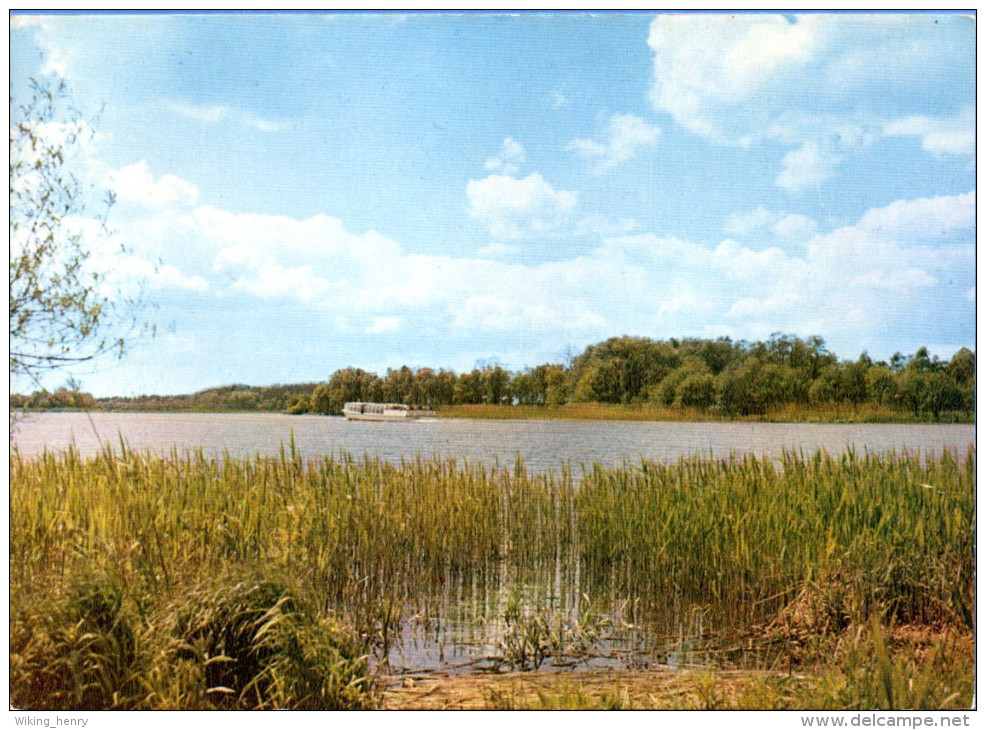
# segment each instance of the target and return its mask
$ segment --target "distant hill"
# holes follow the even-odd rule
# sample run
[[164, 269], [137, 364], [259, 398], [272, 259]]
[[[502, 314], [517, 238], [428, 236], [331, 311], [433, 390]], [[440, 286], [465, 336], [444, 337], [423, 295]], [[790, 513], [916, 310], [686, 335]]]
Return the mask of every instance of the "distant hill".
[[211, 388], [191, 394], [175, 395], [142, 395], [134, 397], [119, 397], [93, 398], [91, 394], [69, 391], [64, 389], [51, 393], [39, 391], [29, 395], [12, 394], [10, 398], [10, 409], [59, 409], [63, 410], [86, 409], [114, 411], [156, 411], [263, 412], [285, 412], [293, 402], [302, 401], [308, 403], [318, 383], [261, 386], [252, 386], [236, 384]]
[[96, 399], [96, 406], [104, 410], [127, 411], [247, 411], [282, 412], [287, 409], [292, 399], [309, 399], [318, 383], [293, 384], [264, 386], [251, 386], [243, 384], [233, 384], [206, 389], [193, 394], [168, 396], [144, 395], [133, 397], [113, 397]]

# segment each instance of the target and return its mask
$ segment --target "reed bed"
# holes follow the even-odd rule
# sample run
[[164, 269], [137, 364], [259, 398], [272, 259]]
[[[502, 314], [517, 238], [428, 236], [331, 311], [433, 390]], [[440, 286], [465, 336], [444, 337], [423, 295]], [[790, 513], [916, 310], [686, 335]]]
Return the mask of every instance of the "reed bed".
[[949, 411], [934, 419], [928, 414], [917, 415], [905, 409], [873, 402], [859, 403], [778, 404], [759, 414], [743, 415], [726, 413], [717, 407], [666, 406], [651, 402], [628, 404], [587, 402], [550, 405], [466, 404], [436, 407], [441, 418], [459, 418], [497, 420], [560, 420], [605, 421], [706, 422], [738, 421], [743, 422], [814, 423], [974, 423], [974, 416], [969, 412]]
[[750, 456], [722, 460], [690, 459], [671, 465], [653, 464], [610, 470], [597, 467], [583, 481], [577, 496], [583, 569], [617, 595], [635, 594], [651, 602], [655, 611], [707, 609], [717, 622], [743, 626], [769, 619], [800, 595], [803, 601], [824, 598], [831, 620], [842, 626], [882, 611], [900, 622], [972, 626], [973, 559], [975, 542], [975, 456], [971, 449], [963, 462], [947, 451], [935, 457], [847, 453], [837, 456], [786, 453], [780, 464]]
[[[971, 630], [973, 613], [975, 452], [958, 455], [786, 454], [782, 462], [746, 457], [589, 468], [576, 478], [570, 473], [531, 475], [519, 461], [511, 470], [423, 457], [396, 464], [344, 455], [305, 459], [288, 445], [278, 457], [234, 458], [193, 453], [143, 454], [121, 447], [87, 459], [72, 450], [29, 458], [10, 452], [11, 702], [22, 707], [363, 707], [373, 704], [372, 675], [365, 655], [393, 641], [407, 620], [441, 620], [441, 611], [458, 612], [466, 597], [481, 601], [517, 582], [541, 587], [529, 595], [592, 595], [592, 605], [634, 606], [626, 620], [645, 622], [654, 633], [680, 628], [697, 616], [717, 631], [837, 632], [872, 620]], [[515, 605], [516, 617], [532, 613]]]

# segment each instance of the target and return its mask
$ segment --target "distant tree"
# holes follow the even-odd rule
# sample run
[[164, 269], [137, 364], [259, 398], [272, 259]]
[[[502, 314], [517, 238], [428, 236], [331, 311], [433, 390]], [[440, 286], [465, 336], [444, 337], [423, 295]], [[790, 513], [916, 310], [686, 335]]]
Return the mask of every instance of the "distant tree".
[[611, 403], [629, 403], [634, 394], [628, 387], [631, 377], [627, 361], [622, 357], [612, 355], [604, 359], [600, 360], [595, 367], [595, 376], [593, 380], [593, 385], [596, 396], [595, 400]]
[[689, 374], [688, 370], [684, 369], [677, 369], [670, 373], [664, 378], [653, 386], [648, 394], [648, 401], [659, 406], [670, 406], [674, 403], [677, 393], [678, 386]]
[[11, 103], [9, 203], [9, 370], [11, 378], [26, 378], [38, 384], [45, 373], [111, 353], [123, 354], [125, 343], [118, 329], [125, 302], [109, 297], [104, 289], [104, 273], [93, 268], [88, 247], [81, 233], [70, 225], [72, 218], [83, 215], [86, 209], [84, 190], [71, 169], [72, 154], [89, 128], [70, 104], [65, 83], [48, 80], [32, 82], [30, 98], [22, 106]]
[[868, 398], [868, 391], [866, 374], [872, 366], [872, 361], [864, 352], [856, 362], [845, 363], [841, 369], [839, 388], [839, 397], [841, 401], [856, 404], [864, 403]]
[[457, 380], [456, 374], [452, 370], [440, 369], [436, 377], [436, 381], [434, 385], [434, 392], [435, 398], [434, 405], [450, 405], [454, 403], [455, 393], [455, 388]]
[[411, 368], [405, 365], [398, 370], [388, 369], [383, 384], [383, 399], [389, 402], [412, 404], [420, 401], [416, 386], [415, 375]]
[[340, 407], [338, 403], [334, 402], [330, 394], [328, 385], [320, 384], [314, 390], [311, 397], [308, 410], [313, 413], [325, 415], [337, 412]]
[[[709, 368], [701, 357], [692, 355], [684, 358], [680, 365], [669, 373], [651, 389], [649, 400], [665, 406], [679, 405], [683, 404], [679, 396], [680, 387], [685, 381], [693, 376], [704, 375], [709, 375]], [[694, 381], [691, 387], [695, 387]]]
[[964, 347], [957, 351], [945, 368], [946, 372], [955, 382], [961, 393], [962, 403], [961, 409], [971, 414], [975, 410], [976, 388], [976, 370], [975, 353]]
[[475, 368], [471, 373], [461, 373], [455, 384], [454, 391], [454, 402], [457, 404], [478, 404], [482, 402], [483, 396], [482, 372]]
[[715, 400], [715, 378], [709, 373], [693, 373], [684, 378], [678, 386], [674, 405], [697, 408], [707, 408], [713, 405]]
[[590, 346], [574, 360], [572, 365], [573, 399], [577, 401], [595, 401], [626, 404], [641, 400], [649, 395], [655, 385], [666, 377], [679, 363], [679, 354], [672, 344], [654, 341], [647, 338], [623, 336], [609, 339], [597, 345]]
[[562, 405], [567, 399], [567, 375], [563, 366], [559, 364], [549, 364], [545, 363], [527, 371], [513, 374], [509, 386], [508, 398], [513, 402], [524, 405]]
[[952, 375], [948, 373], [948, 366], [929, 354], [927, 348], [921, 347], [906, 363], [897, 376], [898, 393], [902, 404], [915, 415], [926, 413], [938, 420], [942, 412], [948, 410], [966, 410], [968, 400]]
[[957, 383], [961, 384], [974, 381], [976, 373], [976, 361], [975, 354], [967, 348], [963, 347], [956, 352], [945, 368], [946, 372], [955, 379]]
[[425, 367], [417, 370], [414, 374], [414, 385], [412, 391], [414, 394], [414, 403], [424, 405], [433, 406], [441, 404], [441, 382], [433, 369]]
[[229, 399], [229, 409], [240, 411], [253, 411], [258, 409], [260, 395], [256, 389], [245, 389], [231, 393]]
[[600, 374], [600, 367], [597, 363], [592, 365], [580, 367], [577, 372], [573, 370], [573, 378], [578, 373], [577, 378], [574, 383], [572, 396], [572, 400], [579, 403], [586, 402], [596, 402], [602, 400], [600, 392], [601, 388], [597, 389], [597, 381], [601, 381]]
[[898, 398], [897, 382], [892, 371], [886, 366], [876, 365], [865, 372], [867, 392], [871, 401], [883, 404], [894, 404]]
[[937, 359], [930, 356], [926, 347], [920, 347], [917, 351], [907, 362], [905, 367], [907, 370], [921, 374], [925, 374], [933, 372], [939, 368], [940, 364]]
[[801, 369], [807, 369], [811, 378], [815, 378], [823, 367], [837, 363], [837, 357], [827, 349], [823, 338], [817, 335], [806, 338], [803, 346], [796, 346], [792, 355], [792, 366]]
[[544, 385], [545, 389], [544, 393], [545, 403], [552, 406], [559, 406], [564, 404], [568, 398], [568, 375], [565, 369], [560, 365], [542, 365], [537, 369], [543, 373]]
[[480, 381], [482, 385], [482, 398], [483, 402], [493, 404], [500, 404], [504, 402], [508, 395], [508, 387], [510, 380], [510, 373], [498, 365], [492, 365], [484, 368], [480, 373]]
[[897, 376], [897, 395], [902, 406], [908, 410], [915, 416], [919, 416], [925, 403], [925, 390], [927, 386], [927, 377], [916, 369], [906, 368]]
[[712, 375], [717, 375], [723, 371], [728, 365], [732, 363], [736, 354], [736, 351], [730, 338], [726, 337], [714, 341], [708, 340], [700, 341], [698, 355], [703, 359]]
[[774, 406], [789, 400], [787, 386], [790, 379], [790, 370], [784, 366], [763, 362], [758, 356], [750, 354], [740, 365], [728, 368], [716, 377], [716, 389], [718, 402], [726, 412], [747, 415], [761, 415]]
[[[317, 413], [341, 413], [344, 403], [352, 401], [379, 401], [383, 399], [384, 388], [378, 375], [366, 371], [360, 368], [347, 368], [335, 371], [325, 386], [325, 391], [323, 395], [317, 387], [312, 398], [313, 406], [311, 410]], [[319, 402], [319, 408], [314, 405], [317, 397], [325, 400]]]
[[825, 368], [811, 384], [808, 390], [808, 398], [811, 403], [816, 405], [836, 402], [839, 396], [840, 374], [838, 369], [835, 365]]
[[307, 413], [309, 410], [311, 398], [298, 394], [290, 395], [287, 403], [286, 412], [291, 415], [299, 415]]
[[926, 381], [922, 396], [922, 409], [931, 414], [935, 421], [940, 420], [941, 414], [946, 411], [954, 411], [963, 409], [963, 396], [959, 387], [953, 379], [943, 372], [935, 372], [926, 376]]
[[974, 381], [969, 382], [958, 385], [962, 395], [962, 410], [969, 415], [974, 414], [976, 403], [976, 386]]
[[778, 332], [774, 332], [765, 345], [770, 357], [770, 361], [777, 363], [790, 364], [792, 354], [796, 344], [801, 344], [800, 340], [793, 335], [789, 335]]
[[907, 363], [907, 357], [898, 351], [891, 356], [889, 366], [892, 372], [896, 374], [902, 372]]
[[532, 371], [526, 371], [515, 374], [511, 379], [508, 388], [508, 397], [511, 402], [521, 405], [544, 405], [544, 393]]
[[26, 408], [34, 410], [53, 409], [79, 409], [92, 410], [96, 405], [96, 399], [89, 393], [78, 390], [77, 384], [70, 380], [67, 384], [60, 387], [52, 393], [47, 390], [36, 390], [29, 396], [22, 396], [12, 395], [10, 399], [11, 408]]

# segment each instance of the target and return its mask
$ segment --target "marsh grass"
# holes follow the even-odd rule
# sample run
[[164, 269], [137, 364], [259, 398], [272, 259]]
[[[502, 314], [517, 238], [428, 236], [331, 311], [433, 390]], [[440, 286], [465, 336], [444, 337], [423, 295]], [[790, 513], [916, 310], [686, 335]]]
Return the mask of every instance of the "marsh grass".
[[[615, 615], [654, 634], [729, 632], [787, 648], [789, 665], [819, 660], [827, 649], [817, 637], [838, 636], [870, 622], [972, 630], [973, 610], [975, 454], [957, 455], [786, 454], [781, 461], [741, 457], [589, 468], [577, 479], [570, 473], [531, 475], [519, 461], [509, 470], [428, 458], [390, 462], [346, 456], [305, 459], [289, 444], [274, 458], [207, 457], [203, 453], [137, 454], [123, 446], [86, 459], [74, 451], [30, 457], [10, 454], [10, 702], [32, 708], [368, 707], [374, 703], [369, 655], [385, 653], [413, 616], [427, 633], [463, 605], [503, 594], [514, 581], [541, 581], [542, 590], [517, 598], [506, 629], [525, 640], [515, 665], [531, 668], [551, 652], [565, 652], [603, 627], [590, 613]], [[833, 703], [868, 703], [881, 684], [849, 671], [827, 685]], [[891, 669], [914, 687], [930, 658]]]
[[356, 634], [331, 617], [322, 615], [282, 585], [245, 573], [183, 583], [181, 591], [161, 595], [127, 594], [115, 576], [87, 576], [74, 579], [67, 593], [11, 601], [11, 704], [19, 708], [37, 709], [357, 709], [371, 705], [370, 679]]
[[962, 641], [952, 632], [915, 637], [895, 632], [893, 625], [885, 626], [874, 617], [867, 625], [857, 627], [843, 640], [843, 644], [804, 697], [819, 709], [878, 709], [889, 710], [950, 709], [970, 707], [974, 694], [973, 684], [975, 660], [972, 642]]
[[811, 595], [837, 629], [881, 611], [901, 623], [954, 624], [971, 629], [974, 538], [974, 453], [961, 462], [951, 452], [928, 458], [904, 455], [880, 456], [850, 452], [839, 456], [786, 453], [780, 464], [750, 456], [723, 460], [689, 459], [670, 465], [644, 463], [639, 467], [611, 470], [596, 467], [582, 482], [577, 494], [583, 576], [609, 587], [610, 594], [645, 596], [653, 609], [677, 612], [704, 605], [713, 625], [750, 625], [773, 618], [797, 595]]

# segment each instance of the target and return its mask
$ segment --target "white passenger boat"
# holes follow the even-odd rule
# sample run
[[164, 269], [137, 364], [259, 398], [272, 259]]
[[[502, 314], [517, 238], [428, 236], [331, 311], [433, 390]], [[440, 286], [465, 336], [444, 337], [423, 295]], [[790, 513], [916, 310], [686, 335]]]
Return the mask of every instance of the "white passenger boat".
[[348, 402], [344, 404], [343, 414], [347, 420], [386, 421], [406, 421], [435, 417], [434, 411], [429, 408], [420, 406], [412, 406], [404, 404], [356, 402]]

